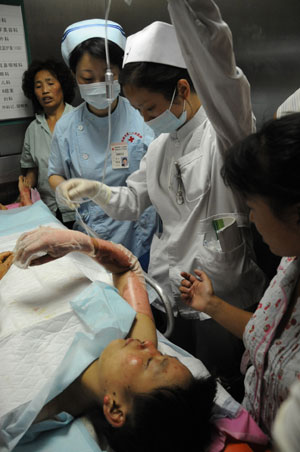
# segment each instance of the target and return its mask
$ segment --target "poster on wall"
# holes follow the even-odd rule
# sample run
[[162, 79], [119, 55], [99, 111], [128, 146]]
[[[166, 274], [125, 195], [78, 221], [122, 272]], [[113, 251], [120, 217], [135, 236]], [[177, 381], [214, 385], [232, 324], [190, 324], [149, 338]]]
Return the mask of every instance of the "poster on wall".
[[28, 59], [22, 8], [20, 4], [2, 4], [0, 1], [0, 121], [25, 118], [33, 115], [31, 101], [24, 96], [22, 89], [22, 76], [24, 72], [28, 67]]

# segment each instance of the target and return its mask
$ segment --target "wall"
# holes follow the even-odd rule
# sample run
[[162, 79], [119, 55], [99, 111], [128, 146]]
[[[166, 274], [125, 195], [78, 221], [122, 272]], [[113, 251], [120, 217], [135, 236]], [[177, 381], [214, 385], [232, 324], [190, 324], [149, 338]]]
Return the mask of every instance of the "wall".
[[[271, 117], [279, 104], [300, 85], [300, 33], [299, 28], [300, 0], [239, 0], [215, 0], [221, 8], [223, 17], [232, 29], [237, 62], [247, 75], [252, 87], [252, 101], [258, 124]], [[60, 58], [60, 39], [65, 28], [73, 22], [94, 17], [104, 17], [104, 0], [74, 0], [62, 2], [61, 0], [24, 0], [26, 20], [32, 59], [43, 59], [47, 57]], [[17, 177], [19, 173], [19, 159], [24, 135], [28, 122], [20, 124], [0, 126], [0, 202], [9, 202], [15, 195]], [[127, 35], [135, 32], [155, 20], [169, 21], [166, 0], [133, 0], [130, 7], [122, 0], [112, 0], [111, 12], [109, 18], [122, 24]]]

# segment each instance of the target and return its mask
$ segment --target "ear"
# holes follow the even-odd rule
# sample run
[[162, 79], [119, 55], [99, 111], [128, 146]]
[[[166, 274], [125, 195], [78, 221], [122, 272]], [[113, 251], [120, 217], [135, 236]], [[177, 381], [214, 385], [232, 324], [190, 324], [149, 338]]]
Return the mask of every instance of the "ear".
[[177, 87], [178, 95], [182, 97], [183, 99], [187, 99], [189, 96], [191, 91], [189, 82], [185, 79], [179, 79], [177, 83]]
[[126, 407], [119, 404], [111, 397], [111, 396], [107, 395], [104, 397], [103, 404], [103, 412], [106, 419], [113, 427], [118, 428], [122, 427], [124, 424], [126, 420], [126, 416], [127, 412]]

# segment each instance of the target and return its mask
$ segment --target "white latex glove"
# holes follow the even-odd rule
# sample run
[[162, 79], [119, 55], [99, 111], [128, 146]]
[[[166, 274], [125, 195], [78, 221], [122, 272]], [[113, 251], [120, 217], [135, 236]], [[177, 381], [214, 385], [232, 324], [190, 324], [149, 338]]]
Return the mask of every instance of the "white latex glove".
[[73, 251], [78, 251], [88, 255], [118, 278], [126, 278], [120, 283], [121, 294], [126, 301], [139, 313], [143, 313], [152, 319], [152, 314], [146, 289], [143, 273], [138, 260], [131, 252], [122, 245], [96, 238], [92, 238], [81, 232], [47, 227], [40, 227], [38, 229], [22, 234], [17, 241], [14, 251], [14, 264], [22, 268], [26, 268], [30, 265], [39, 265], [61, 257]]
[[33, 260], [36, 265], [44, 263], [63, 256], [73, 251], [79, 251], [93, 255], [94, 253], [94, 247], [90, 237], [78, 231], [65, 230], [46, 227], [40, 227], [38, 229], [22, 234], [17, 241], [14, 251], [14, 264], [21, 268], [27, 268]]
[[111, 190], [108, 186], [97, 181], [88, 180], [88, 179], [73, 178], [65, 181], [60, 184], [56, 187], [56, 199], [58, 204], [65, 205], [72, 209], [76, 209], [81, 202], [86, 198], [93, 201], [101, 207], [105, 206], [109, 202], [111, 194]]

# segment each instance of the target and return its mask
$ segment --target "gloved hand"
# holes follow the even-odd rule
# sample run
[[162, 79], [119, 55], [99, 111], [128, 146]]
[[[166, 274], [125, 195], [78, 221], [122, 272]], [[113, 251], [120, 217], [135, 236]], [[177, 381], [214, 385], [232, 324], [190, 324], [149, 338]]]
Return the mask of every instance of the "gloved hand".
[[74, 231], [47, 227], [40, 227], [38, 229], [22, 234], [17, 241], [14, 251], [15, 256], [14, 260], [14, 264], [21, 268], [26, 268], [30, 265], [39, 265], [61, 257], [73, 251], [81, 251], [87, 254], [94, 255], [94, 247], [90, 237], [78, 231]]
[[56, 199], [58, 204], [65, 205], [72, 209], [76, 209], [80, 203], [85, 198], [92, 200], [101, 207], [105, 206], [109, 202], [111, 194], [110, 188], [106, 185], [101, 183], [101, 182], [84, 179], [77, 178], [73, 178], [65, 181], [60, 184], [56, 187]]
[[120, 292], [123, 297], [137, 312], [145, 314], [152, 318], [151, 309], [149, 303], [142, 269], [137, 258], [128, 250], [124, 246], [100, 239], [92, 238], [81, 232], [47, 227], [40, 227], [38, 229], [22, 234], [17, 241], [14, 252], [15, 257], [13, 262], [19, 267], [26, 268], [30, 265], [37, 265], [45, 263], [63, 256], [73, 251], [77, 251], [82, 252], [90, 256], [114, 275], [117, 279], [123, 278], [119, 285]]
[[143, 273], [141, 269], [137, 258], [131, 252], [121, 245], [100, 239], [92, 238], [82, 232], [41, 226], [38, 229], [22, 234], [17, 241], [14, 252], [14, 263], [21, 268], [26, 268], [30, 265], [39, 265], [61, 257], [71, 252], [76, 251], [85, 253], [92, 257], [109, 271], [117, 274], [130, 270], [136, 273], [141, 277]]

